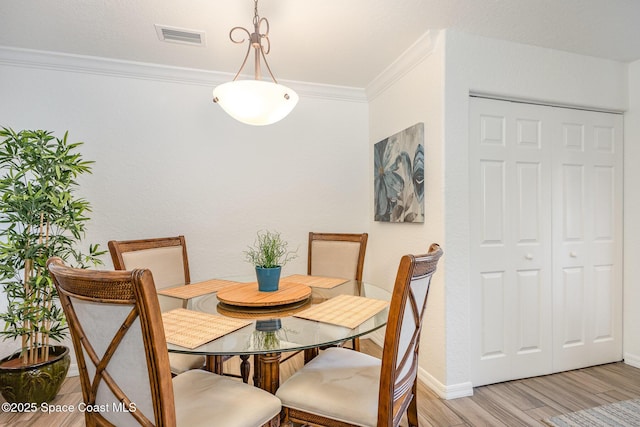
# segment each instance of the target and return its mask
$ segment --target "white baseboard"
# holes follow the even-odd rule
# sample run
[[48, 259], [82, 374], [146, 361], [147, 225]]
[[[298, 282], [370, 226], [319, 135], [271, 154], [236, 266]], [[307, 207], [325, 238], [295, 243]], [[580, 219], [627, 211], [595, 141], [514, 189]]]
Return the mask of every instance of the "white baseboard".
[[443, 384], [434, 377], [428, 372], [422, 368], [418, 368], [418, 380], [432, 390], [436, 395], [442, 399], [447, 400], [471, 396], [473, 395], [473, 387], [471, 382], [467, 382], [458, 384], [448, 385]]
[[79, 371], [77, 363], [73, 363], [71, 364], [70, 365], [69, 370], [67, 374], [67, 377], [70, 377], [79, 376]]
[[640, 356], [631, 354], [629, 353], [625, 353], [623, 357], [624, 357], [624, 363], [637, 368], [640, 368]]
[[[443, 384], [425, 370], [422, 368], [418, 368], [418, 380], [433, 391], [439, 397], [446, 400], [469, 396], [473, 396], [473, 387], [471, 382], [467, 382], [448, 386]], [[379, 330], [365, 336], [381, 347], [384, 345], [384, 330]]]

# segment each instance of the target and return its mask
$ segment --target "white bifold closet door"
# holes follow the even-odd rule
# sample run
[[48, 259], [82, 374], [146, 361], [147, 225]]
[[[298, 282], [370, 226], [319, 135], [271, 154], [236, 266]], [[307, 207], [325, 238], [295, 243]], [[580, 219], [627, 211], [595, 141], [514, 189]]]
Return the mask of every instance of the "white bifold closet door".
[[472, 381], [474, 386], [539, 375], [619, 360], [622, 352], [622, 115], [472, 97], [470, 101], [470, 262], [472, 337]]

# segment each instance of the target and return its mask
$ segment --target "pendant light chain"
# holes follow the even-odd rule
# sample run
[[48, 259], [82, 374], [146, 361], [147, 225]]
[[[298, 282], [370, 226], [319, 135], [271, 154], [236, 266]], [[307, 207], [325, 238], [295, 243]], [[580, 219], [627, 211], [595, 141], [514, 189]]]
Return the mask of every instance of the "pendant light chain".
[[254, 0], [254, 21], [253, 19], [254, 25], [259, 22], [258, 7], [258, 0]]

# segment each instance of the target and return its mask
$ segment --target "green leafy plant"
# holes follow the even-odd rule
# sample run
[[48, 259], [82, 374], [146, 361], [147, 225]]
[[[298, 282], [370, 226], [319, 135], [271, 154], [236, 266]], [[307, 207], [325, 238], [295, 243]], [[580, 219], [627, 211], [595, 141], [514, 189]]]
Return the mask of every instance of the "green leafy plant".
[[280, 339], [276, 331], [259, 331], [257, 330], [252, 332], [253, 346], [255, 349], [266, 350], [274, 350], [279, 349], [280, 345]]
[[293, 251], [288, 250], [288, 242], [283, 240], [279, 232], [272, 232], [268, 231], [259, 231], [253, 246], [249, 246], [244, 253], [247, 261], [258, 267], [266, 268], [281, 267], [297, 257], [297, 250]]
[[84, 254], [76, 247], [84, 235], [88, 214], [91, 210], [89, 202], [73, 195], [78, 186], [76, 179], [79, 175], [91, 172], [91, 161], [84, 161], [76, 150], [82, 143], [67, 143], [67, 132], [62, 139], [56, 138], [49, 131], [37, 130], [26, 130], [15, 132], [9, 128], [1, 128], [0, 138], [4, 138], [0, 143], [0, 278], [8, 303], [6, 312], [0, 314], [0, 319], [5, 320], [5, 328], [0, 333], [5, 339], [19, 339], [21, 343], [21, 361], [25, 365], [48, 360], [50, 341], [60, 342], [67, 335], [67, 326], [63, 311], [56, 303], [57, 293], [46, 268], [47, 258], [58, 256], [81, 267], [102, 264], [98, 257], [103, 254], [97, 245], [90, 245], [88, 254]]
[[287, 329], [282, 328], [281, 321], [280, 319], [268, 319], [266, 320], [256, 320], [256, 328], [252, 334], [252, 344], [254, 349], [269, 350], [275, 350], [280, 348], [281, 340], [281, 335], [283, 335], [286, 342]]

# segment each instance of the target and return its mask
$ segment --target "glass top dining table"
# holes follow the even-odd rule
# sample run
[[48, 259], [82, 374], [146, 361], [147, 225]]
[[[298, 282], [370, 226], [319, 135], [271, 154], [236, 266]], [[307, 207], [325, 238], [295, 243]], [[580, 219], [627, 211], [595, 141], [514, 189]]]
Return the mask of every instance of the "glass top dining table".
[[[309, 298], [300, 302], [283, 306], [254, 308], [231, 306], [218, 300], [216, 292], [188, 299], [186, 305], [187, 309], [229, 317], [250, 320], [250, 324], [193, 349], [167, 343], [169, 352], [202, 355], [207, 356], [207, 369], [222, 374], [222, 357], [237, 355], [242, 357], [243, 380], [247, 381], [249, 370], [248, 357], [254, 355], [254, 384], [274, 394], [279, 385], [279, 365], [281, 352], [305, 351], [305, 359], [312, 358], [319, 348], [345, 342], [372, 332], [386, 325], [388, 314], [388, 305], [357, 326], [353, 328], [296, 317], [296, 313], [340, 295], [356, 295], [379, 300], [390, 301], [392, 295], [389, 291], [369, 283], [350, 280], [331, 288], [315, 287], [311, 286], [311, 294]], [[173, 298], [159, 294], [159, 298]]]

